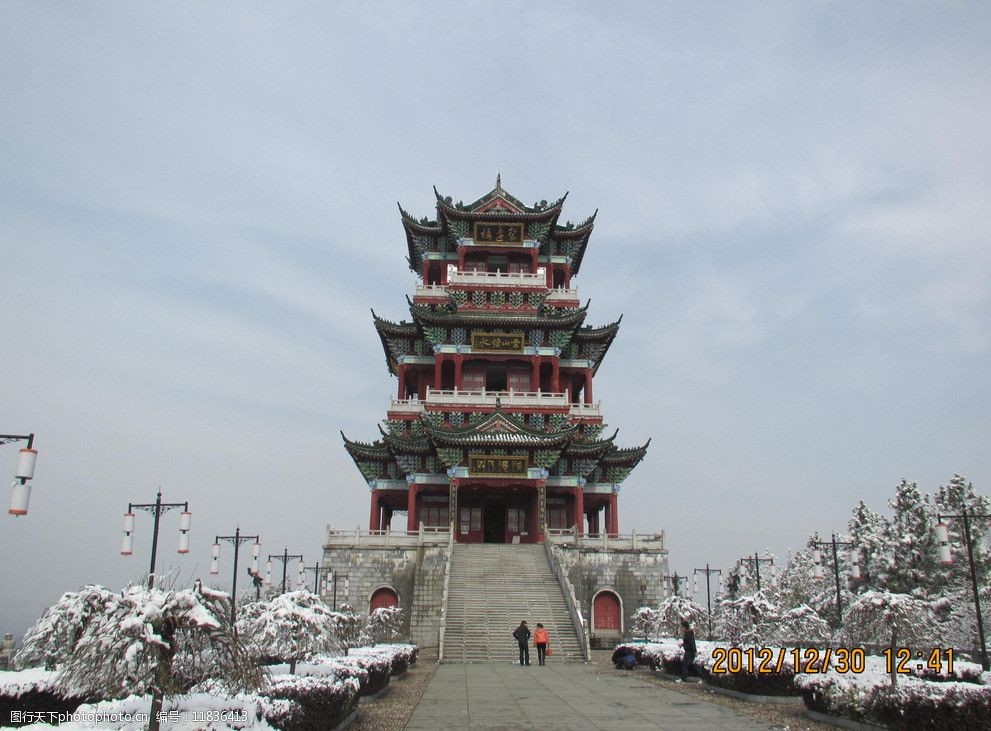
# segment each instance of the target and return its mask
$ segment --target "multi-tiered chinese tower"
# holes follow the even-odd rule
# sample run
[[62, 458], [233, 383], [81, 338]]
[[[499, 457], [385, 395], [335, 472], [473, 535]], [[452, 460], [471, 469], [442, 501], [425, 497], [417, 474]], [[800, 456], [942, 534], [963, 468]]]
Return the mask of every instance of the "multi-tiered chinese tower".
[[527, 206], [504, 190], [498, 177], [495, 189], [472, 204], [455, 203], [437, 193], [436, 220], [416, 219], [399, 207], [407, 239], [409, 267], [422, 278], [409, 305], [412, 321], [391, 322], [372, 313], [390, 372], [398, 378], [398, 390], [378, 440], [369, 443], [345, 440], [345, 445], [371, 489], [370, 531], [388, 528], [395, 513], [405, 511], [409, 530], [453, 525], [456, 542], [525, 543], [541, 542], [548, 531], [573, 529], [579, 534], [619, 534], [617, 495], [622, 482], [645, 455], [648, 444], [624, 448], [615, 444], [616, 433], [605, 437], [601, 405], [593, 399], [593, 379], [618, 330], [620, 321], [598, 327], [585, 324], [588, 305], [582, 306], [571, 280], [579, 273], [595, 216], [577, 225], [558, 223], [564, 199]]

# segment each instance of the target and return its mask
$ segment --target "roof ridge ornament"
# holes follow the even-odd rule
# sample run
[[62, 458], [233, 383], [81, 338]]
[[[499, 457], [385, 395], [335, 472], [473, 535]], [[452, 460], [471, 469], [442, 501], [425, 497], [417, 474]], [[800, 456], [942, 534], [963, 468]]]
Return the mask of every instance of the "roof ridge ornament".
[[497, 170], [497, 177], [496, 181], [495, 192], [500, 193], [504, 193], [501, 183], [501, 172]]

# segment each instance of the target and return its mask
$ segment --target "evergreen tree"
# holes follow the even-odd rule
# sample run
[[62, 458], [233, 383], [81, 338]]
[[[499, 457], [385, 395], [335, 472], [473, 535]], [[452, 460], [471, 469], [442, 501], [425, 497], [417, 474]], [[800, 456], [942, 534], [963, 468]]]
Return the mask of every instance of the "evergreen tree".
[[859, 579], [850, 579], [850, 584], [853, 591], [857, 593], [872, 589], [882, 589], [882, 581], [891, 570], [891, 552], [887, 540], [889, 527], [886, 519], [868, 507], [863, 501], [859, 501], [848, 523], [849, 539], [854, 543], [853, 550], [857, 552], [861, 575]]
[[933, 577], [938, 575], [937, 545], [934, 528], [934, 516], [928, 495], [921, 492], [916, 484], [903, 479], [896, 489], [895, 498], [888, 503], [895, 511], [888, 528], [887, 538], [890, 543], [892, 560], [884, 582], [887, 591], [927, 597], [934, 588]]
[[[933, 498], [935, 513], [942, 515], [961, 515], [965, 507], [969, 516], [991, 516], [991, 506], [987, 497], [976, 492], [972, 484], [960, 475], [954, 475], [947, 485], [939, 487]], [[943, 518], [942, 522], [947, 526], [952, 560], [950, 565], [941, 567], [939, 574], [943, 584], [939, 588], [948, 593], [955, 593], [970, 587], [970, 570], [963, 521], [959, 518]], [[971, 518], [969, 522], [975, 570], [979, 588], [988, 585], [991, 574], [991, 553], [989, 549], [988, 520], [983, 518]]]

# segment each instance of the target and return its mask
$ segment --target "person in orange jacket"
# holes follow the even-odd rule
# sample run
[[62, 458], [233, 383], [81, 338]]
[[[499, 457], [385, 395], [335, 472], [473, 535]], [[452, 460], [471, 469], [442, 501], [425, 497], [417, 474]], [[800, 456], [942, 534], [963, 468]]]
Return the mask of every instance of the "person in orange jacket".
[[549, 643], [549, 633], [541, 623], [537, 623], [533, 638], [537, 650], [539, 665], [545, 665], [545, 657]]

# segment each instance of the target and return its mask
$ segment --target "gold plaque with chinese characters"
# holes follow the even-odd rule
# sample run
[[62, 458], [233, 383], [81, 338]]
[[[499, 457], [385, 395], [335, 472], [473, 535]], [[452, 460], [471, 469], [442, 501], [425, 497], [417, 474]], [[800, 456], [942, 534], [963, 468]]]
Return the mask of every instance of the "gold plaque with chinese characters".
[[511, 245], [522, 245], [524, 234], [524, 223], [508, 223], [474, 222], [473, 238], [476, 244]]
[[527, 477], [528, 460], [527, 456], [489, 455], [469, 455], [469, 466], [470, 476]]
[[525, 341], [523, 333], [474, 332], [471, 336], [471, 347], [473, 352], [502, 352], [523, 353]]

